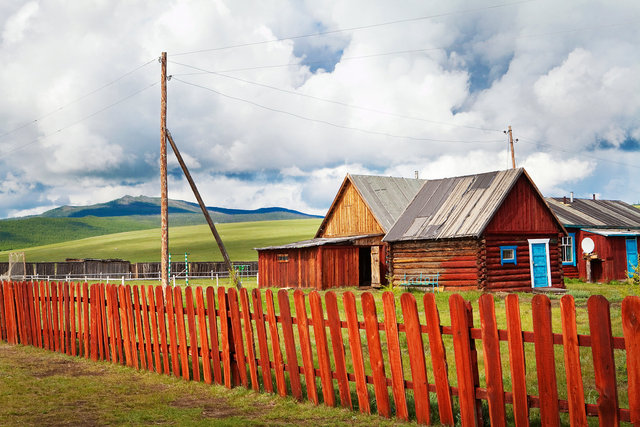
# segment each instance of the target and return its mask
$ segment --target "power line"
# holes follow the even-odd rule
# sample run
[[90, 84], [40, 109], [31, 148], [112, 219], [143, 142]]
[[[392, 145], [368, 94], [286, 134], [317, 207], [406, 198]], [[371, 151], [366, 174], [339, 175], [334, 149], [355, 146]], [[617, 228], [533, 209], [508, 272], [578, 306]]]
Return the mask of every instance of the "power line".
[[353, 27], [331, 30], [300, 35], [291, 36], [267, 40], [204, 49], [190, 51], [173, 54], [171, 56], [178, 56], [216, 51], [225, 50], [235, 48], [253, 46], [289, 40], [293, 40], [305, 38], [316, 37], [352, 31], [356, 31], [385, 26], [431, 19], [455, 15], [477, 12], [493, 9], [507, 7], [530, 2], [535, 0], [523, 0], [510, 3], [505, 3], [478, 8], [455, 11], [438, 14], [403, 19]]
[[26, 122], [19, 126], [0, 135], [0, 139], [37, 122], [58, 112], [106, 88], [116, 83], [125, 77], [154, 62], [155, 58], [121, 75], [115, 79], [61, 106], [54, 110], [28, 122]]
[[155, 82], [141, 89], [122, 98], [117, 101], [89, 114], [74, 122], [51, 133], [37, 137], [25, 144], [20, 146], [17, 146], [1, 154], [0, 153], [0, 158], [4, 158], [13, 153], [24, 149], [29, 146], [39, 142], [63, 131], [101, 113], [151, 88], [158, 84], [160, 82]]
[[453, 140], [430, 138], [425, 138], [402, 135], [376, 131], [360, 128], [350, 126], [342, 125], [327, 121], [308, 117], [295, 113], [270, 107], [245, 99], [226, 94], [211, 88], [182, 80], [174, 77], [173, 79], [182, 83], [188, 85], [203, 89], [217, 94], [224, 97], [249, 104], [266, 110], [291, 116], [303, 120], [323, 124], [337, 128], [355, 131], [382, 136], [400, 139], [405, 139], [419, 141], [442, 142], [463, 143], [467, 144], [474, 143], [487, 143], [502, 142], [502, 140]]
[[[430, 123], [477, 130], [496, 132], [503, 132], [499, 130], [463, 125], [426, 119], [421, 117], [409, 116], [399, 114], [356, 105], [319, 97], [281, 88], [232, 76], [227, 75], [220, 72], [206, 70], [201, 68], [173, 61], [170, 63], [201, 71], [205, 74], [211, 74], [249, 84], [274, 90], [285, 93], [307, 98], [342, 106], [349, 108], [372, 112], [399, 118], [425, 122]], [[173, 77], [178, 76], [174, 73]]]

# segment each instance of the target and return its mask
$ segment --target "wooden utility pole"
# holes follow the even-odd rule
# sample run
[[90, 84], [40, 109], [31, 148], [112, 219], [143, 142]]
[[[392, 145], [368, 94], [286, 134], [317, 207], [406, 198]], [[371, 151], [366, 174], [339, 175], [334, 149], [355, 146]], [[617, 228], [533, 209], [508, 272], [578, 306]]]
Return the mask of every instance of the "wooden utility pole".
[[514, 147], [514, 143], [512, 133], [512, 128], [509, 124], [508, 129], [508, 133], [510, 148], [512, 163], [512, 168], [515, 169], [516, 167], [515, 160]]
[[166, 136], [179, 163], [182, 169], [184, 174], [188, 181], [202, 211], [213, 235], [216, 241], [230, 275], [235, 285], [239, 289], [241, 289], [241, 284], [234, 270], [230, 259], [223, 242], [204, 203], [193, 179], [175, 143], [169, 130], [166, 128]]
[[166, 52], [162, 52], [160, 60], [161, 66], [161, 121], [160, 130], [161, 134], [160, 143], [160, 170], [161, 192], [161, 283], [165, 289], [169, 285], [168, 270], [168, 205], [167, 172], [166, 120], [167, 108], [167, 90], [166, 86], [167, 78], [167, 63]]

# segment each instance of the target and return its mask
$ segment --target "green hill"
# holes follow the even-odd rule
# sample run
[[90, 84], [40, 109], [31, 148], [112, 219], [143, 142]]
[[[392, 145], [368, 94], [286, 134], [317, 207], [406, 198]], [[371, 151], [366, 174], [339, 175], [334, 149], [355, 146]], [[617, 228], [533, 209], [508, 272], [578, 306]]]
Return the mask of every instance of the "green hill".
[[[67, 258], [99, 258], [103, 259], [116, 258], [128, 260], [132, 262], [143, 262], [160, 261], [160, 228], [154, 228], [99, 236], [23, 249], [27, 262], [63, 261]], [[219, 224], [217, 227], [232, 260], [243, 261], [257, 260], [257, 253], [254, 248], [288, 243], [312, 238], [322, 219], [298, 219], [294, 220], [266, 221]], [[190, 261], [221, 261], [222, 257], [207, 225], [191, 225], [193, 226], [169, 227], [169, 253], [182, 255], [188, 251]], [[0, 262], [7, 262], [9, 251], [0, 251]]]

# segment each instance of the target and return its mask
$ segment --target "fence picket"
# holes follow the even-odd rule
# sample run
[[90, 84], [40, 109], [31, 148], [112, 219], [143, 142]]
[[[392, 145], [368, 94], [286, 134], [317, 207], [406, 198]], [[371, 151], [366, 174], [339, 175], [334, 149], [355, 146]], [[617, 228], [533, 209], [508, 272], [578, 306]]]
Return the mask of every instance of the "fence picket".
[[194, 305], [192, 287], [188, 286], [185, 289], [185, 294], [189, 335], [189, 346], [191, 357], [192, 376], [195, 381], [201, 381], [199, 363], [198, 345]]
[[58, 282], [57, 287], [58, 316], [59, 323], [58, 327], [59, 333], [58, 337], [60, 342], [59, 343], [59, 352], [63, 353], [65, 352], [65, 348], [64, 311], [64, 291], [63, 282]]
[[540, 407], [541, 421], [543, 425], [555, 426], [559, 426], [559, 417], [558, 396], [555, 364], [551, 317], [551, 307], [549, 298], [541, 294], [533, 296], [532, 303], [532, 311], [536, 364], [538, 379], [538, 389], [540, 400]]
[[477, 426], [477, 421], [475, 403], [475, 396], [471, 349], [470, 340], [470, 330], [465, 302], [460, 295], [454, 294], [449, 298], [450, 313], [458, 384], [458, 393], [462, 425], [469, 426]]
[[105, 299], [106, 291], [105, 284], [101, 283], [99, 287], [99, 301], [101, 324], [101, 337], [103, 344], [104, 352], [104, 356], [101, 360], [109, 360], [109, 339], [107, 323], [106, 297]]
[[[71, 356], [76, 356], [77, 352], [76, 349], [77, 345], [76, 338], [77, 340], [76, 329], [76, 323], [75, 300], [75, 285], [72, 283], [69, 290], [70, 306], [70, 321], [71, 327], [70, 331], [71, 351]], [[38, 337], [40, 336], [39, 329], [39, 324], [38, 327]], [[40, 316], [37, 314], [38, 320]], [[37, 285], [34, 289], [37, 290]]]
[[314, 333], [316, 345], [316, 349], [320, 373], [323, 398], [326, 405], [331, 407], [335, 406], [335, 391], [334, 391], [329, 352], [323, 313], [321, 298], [317, 291], [312, 291], [309, 295], [309, 300], [311, 309], [312, 323], [314, 329]]
[[358, 398], [358, 405], [360, 412], [367, 414], [371, 412], [367, 385], [366, 380], [364, 362], [360, 332], [360, 328], [357, 315], [356, 300], [354, 294], [349, 291], [343, 294], [343, 304], [347, 323], [349, 344], [356, 385], [356, 391]]
[[612, 338], [610, 310], [609, 302], [602, 295], [592, 295], [587, 302], [594, 368], [596, 389], [600, 395], [597, 402], [599, 423], [603, 426], [618, 426], [620, 422], [618, 414], [618, 400]]
[[182, 371], [182, 378], [188, 381], [190, 377], [189, 366], [188, 353], [184, 315], [184, 309], [182, 291], [180, 287], [173, 288], [174, 304], [174, 314], [176, 319], [176, 323], [178, 338], [178, 347]]
[[126, 363], [123, 353], [122, 320], [121, 322], [120, 313], [119, 286], [113, 284], [111, 288], [112, 302], [113, 303], [111, 315], [114, 320], [114, 342], [117, 352], [116, 351], [117, 358], [113, 360], [123, 365]]
[[201, 286], [196, 287], [196, 307], [198, 323], [199, 341], [201, 344], [201, 352], [203, 371], [203, 379], [206, 384], [211, 384], [212, 382], [211, 355], [209, 345], [207, 330], [207, 320], [205, 314], [205, 309], [203, 291]]
[[529, 426], [528, 399], [526, 385], [526, 370], [519, 304], [518, 296], [514, 294], [509, 294], [505, 300], [505, 304], [507, 323], [507, 331], [510, 368], [512, 388], [514, 420], [516, 427], [522, 427]]
[[408, 420], [408, 411], [405, 391], [402, 358], [399, 341], [399, 336], [394, 293], [387, 291], [382, 293], [384, 320], [384, 324], [392, 381], [392, 388], [396, 410], [396, 416], [402, 420]]
[[374, 389], [377, 405], [379, 415], [389, 418], [391, 414], [390, 407], [389, 396], [387, 386], [387, 380], [384, 368], [384, 360], [380, 341], [378, 320], [376, 310], [375, 301], [371, 293], [366, 292], [361, 295], [362, 308], [365, 324], [366, 333], [373, 379]]
[[70, 298], [69, 283], [65, 282], [63, 286], [64, 311], [65, 325], [65, 336], [64, 334], [65, 351], [67, 355], [71, 355], [71, 348], [70, 350], [71, 343], [70, 328], [71, 324], [70, 319]]
[[30, 320], [29, 324], [30, 328], [30, 344], [33, 346], [37, 346], [37, 339], [38, 331], [36, 323], [35, 302], [33, 281], [26, 284], [27, 290], [28, 302], [29, 316]]
[[423, 341], [416, 300], [411, 293], [404, 293], [400, 298], [403, 316], [407, 344], [407, 348], [412, 376], [414, 400], [416, 416], [418, 423], [423, 424], [429, 424], [430, 420], [430, 415], [428, 381], [425, 360], [425, 354]]
[[167, 340], [167, 320], [165, 315], [167, 303], [165, 303], [163, 290], [162, 286], [155, 286], [155, 303], [156, 307], [158, 331], [161, 345], [162, 361], [162, 367], [161, 372], [167, 375], [172, 375], [169, 366], [169, 361], [170, 357], [169, 348]]
[[231, 337], [233, 341], [233, 347], [235, 351], [235, 358], [238, 372], [241, 384], [247, 388], [248, 388], [248, 382], [246, 366], [246, 359], [244, 351], [244, 347], [239, 309], [237, 292], [235, 288], [229, 288], [227, 292], [227, 298], [229, 309], [231, 325]]
[[[40, 290], [39, 294], [40, 296], [40, 310], [42, 317], [42, 348], [49, 349], [49, 326], [47, 309], [47, 305], [46, 286], [44, 281], [41, 281], [39, 285]], [[79, 327], [82, 325], [80, 311], [79, 312]], [[80, 292], [77, 297], [80, 298]], [[4, 287], [0, 286], [0, 290]]]
[[100, 292], [100, 284], [94, 284], [93, 286], [95, 289], [95, 297], [91, 303], [94, 307], [94, 311], [96, 320], [96, 336], [98, 352], [98, 360], [104, 360], [104, 344], [102, 326], [102, 316]]
[[83, 285], [83, 318], [84, 340], [84, 357], [88, 359], [90, 356], [90, 323], [89, 294], [90, 296], [89, 290], [88, 283], [84, 282]]
[[118, 286], [119, 312], [121, 324], [121, 329], [122, 345], [124, 349], [124, 353], [126, 366], [133, 366], [131, 351], [131, 347], [129, 329], [128, 319], [126, 307], [126, 295], [125, 297], [126, 290], [125, 286]]
[[176, 329], [176, 323], [173, 298], [173, 293], [170, 287], [166, 287], [163, 291], [165, 304], [166, 305], [167, 323], [166, 328], [168, 329], [170, 360], [171, 362], [172, 372], [175, 377], [180, 377], [180, 367], [178, 351], [178, 347]]
[[131, 356], [134, 368], [139, 370], [139, 364], [137, 346], [136, 329], [136, 325], [134, 319], [134, 308], [132, 298], [132, 291], [130, 285], [126, 285], [125, 297], [126, 305], [125, 303], [126, 309], [127, 321], [128, 327]]
[[329, 327], [336, 370], [339, 394], [342, 406], [346, 408], [352, 409], [351, 397], [348, 378], [346, 368], [344, 344], [342, 334], [341, 322], [339, 314], [336, 295], [332, 290], [325, 294], [325, 300], [327, 315], [327, 323]]
[[150, 372], [154, 370], [153, 363], [153, 355], [151, 331], [149, 315], [150, 313], [150, 308], [149, 303], [147, 299], [147, 287], [141, 285], [140, 291], [142, 298], [142, 306], [143, 310], [142, 312], [144, 331], [144, 335], [145, 349], [147, 356], [147, 368]]
[[57, 353], [60, 351], [60, 341], [59, 318], [58, 308], [59, 306], [58, 301], [57, 284], [54, 282], [52, 282], [51, 287], [51, 298], [52, 318], [51, 322], [53, 333], [53, 347]]
[[220, 359], [220, 353], [218, 337], [217, 318], [216, 313], [214, 289], [210, 287], [206, 289], [207, 307], [211, 350], [212, 360], [212, 366], [214, 379], [217, 384], [222, 384], [222, 377]]
[[146, 364], [144, 342], [144, 338], [142, 320], [142, 308], [140, 302], [140, 294], [138, 286], [134, 285], [132, 288], [133, 292], [134, 322], [135, 320], [136, 327], [137, 345], [140, 362], [140, 369], [146, 369]]
[[96, 361], [98, 360], [98, 323], [97, 290], [97, 285], [90, 285], [90, 320], [91, 324], [90, 329], [91, 360]]
[[571, 295], [564, 295], [560, 301], [562, 325], [563, 347], [564, 359], [567, 384], [567, 395], [569, 410], [570, 423], [575, 426], [579, 425], [586, 426], [587, 422], [580, 359], [574, 300]]
[[298, 288], [294, 293], [294, 300], [300, 346], [306, 384], [307, 398], [316, 405], [319, 403], [315, 379], [313, 356], [310, 338], [309, 323], [305, 301], [305, 293]]
[[115, 320], [113, 315], [114, 311], [113, 290], [114, 285], [112, 284], [106, 286], [106, 304], [108, 316], [107, 321], [108, 331], [110, 338], [111, 344], [111, 348], [110, 359], [113, 363], [117, 363], [117, 345], [115, 337], [115, 329], [116, 325]]
[[273, 296], [273, 292], [269, 289], [265, 292], [267, 311], [267, 320], [269, 324], [269, 329], [274, 359], [274, 368], [276, 380], [276, 386], [278, 393], [282, 396], [287, 396], [287, 391], [284, 374], [284, 366], [281, 349], [277, 324], [276, 319]]
[[259, 363], [261, 368], [264, 388], [266, 392], [273, 393], [273, 387], [270, 363], [270, 358], [266, 334], [266, 321], [262, 307], [262, 300], [260, 291], [257, 289], [252, 289], [252, 296], [256, 326], [256, 333], [258, 340], [260, 355]]
[[227, 295], [224, 288], [218, 288], [219, 313], [221, 334], [222, 352], [222, 367], [225, 387], [230, 388], [232, 387], [232, 380], [231, 353], [230, 344], [231, 340], [229, 328], [228, 312], [227, 307]]
[[640, 425], [640, 297], [634, 296], [626, 296], [622, 303], [622, 324], [625, 342], [626, 354], [626, 360], [628, 379], [628, 395], [630, 415], [630, 420], [633, 425]]
[[245, 339], [247, 343], [247, 360], [251, 381], [253, 391], [259, 391], [259, 386], [257, 372], [257, 367], [255, 353], [255, 343], [251, 318], [250, 304], [249, 303], [247, 288], [241, 288], [239, 295], [242, 308], [241, 314], [244, 327]]
[[[77, 321], [77, 342], [78, 348], [77, 352], [78, 356], [83, 356], [83, 330], [82, 301], [82, 286], [80, 282], [75, 284], [76, 292], [76, 307], [77, 315], [76, 313]], [[42, 290], [42, 282], [41, 283], [41, 292]]]
[[480, 315], [484, 362], [488, 404], [489, 408], [490, 422], [492, 426], [502, 426], [506, 425], [505, 403], [500, 352], [500, 348], [493, 295], [487, 294], [482, 294], [479, 300], [479, 311]]
[[6, 321], [6, 306], [4, 296], [4, 282], [0, 280], [0, 340], [7, 340]]
[[287, 361], [287, 370], [289, 374], [291, 393], [297, 400], [302, 400], [302, 391], [298, 365], [297, 354], [293, 330], [289, 298], [288, 292], [282, 288], [277, 294], [280, 313], [280, 318]]

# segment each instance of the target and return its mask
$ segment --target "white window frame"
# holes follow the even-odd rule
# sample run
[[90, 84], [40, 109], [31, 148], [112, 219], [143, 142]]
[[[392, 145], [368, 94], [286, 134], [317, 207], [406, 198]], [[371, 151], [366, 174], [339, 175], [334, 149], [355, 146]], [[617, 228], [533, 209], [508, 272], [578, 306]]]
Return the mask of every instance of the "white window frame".
[[530, 269], [531, 283], [531, 287], [534, 288], [534, 268], [533, 263], [532, 244], [545, 244], [546, 257], [547, 275], [547, 279], [548, 287], [552, 287], [551, 274], [550, 264], [549, 247], [549, 243], [550, 239], [528, 239], [529, 251]]

